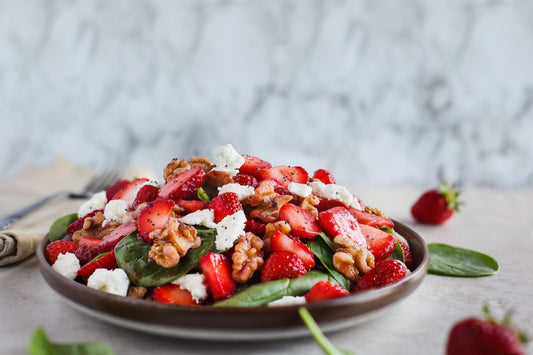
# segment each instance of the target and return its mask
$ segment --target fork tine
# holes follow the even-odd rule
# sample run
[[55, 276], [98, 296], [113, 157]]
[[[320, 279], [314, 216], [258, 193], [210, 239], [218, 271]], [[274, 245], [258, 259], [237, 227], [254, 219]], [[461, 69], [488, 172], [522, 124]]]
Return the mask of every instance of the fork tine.
[[122, 176], [125, 167], [114, 167], [103, 170], [95, 175], [89, 182], [84, 189], [84, 192], [89, 193], [95, 193], [103, 190], [116, 181]]

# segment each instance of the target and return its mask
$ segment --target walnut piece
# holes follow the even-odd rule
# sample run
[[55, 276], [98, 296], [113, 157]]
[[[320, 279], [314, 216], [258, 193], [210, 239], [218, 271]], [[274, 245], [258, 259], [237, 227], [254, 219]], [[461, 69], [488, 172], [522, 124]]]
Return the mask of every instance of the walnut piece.
[[174, 177], [178, 175], [195, 167], [201, 167], [206, 172], [212, 169], [214, 165], [206, 159], [202, 157], [192, 157], [188, 160], [182, 160], [175, 158], [171, 160], [163, 170], [163, 176], [165, 181], [169, 181]]
[[187, 253], [189, 249], [194, 249], [199, 247], [201, 243], [201, 239], [197, 236], [197, 232], [194, 227], [181, 223], [175, 217], [170, 217], [167, 225], [163, 230], [157, 229], [151, 232], [149, 236], [154, 242], [149, 253], [149, 257], [155, 261], [159, 265], [166, 268], [170, 268], [178, 264], [179, 260]]
[[316, 196], [312, 194], [302, 199], [300, 206], [303, 209], [311, 213], [314, 217], [318, 219], [318, 210], [315, 206], [319, 204], [320, 203], [320, 199]]
[[110, 222], [103, 228], [102, 224], [106, 217], [101, 212], [97, 212], [93, 217], [89, 217], [85, 219], [82, 228], [79, 230], [74, 232], [71, 239], [75, 242], [79, 242], [83, 238], [88, 237], [96, 239], [101, 239], [107, 234], [118, 227], [118, 223], [114, 222]]
[[137, 298], [138, 299], [142, 299], [146, 296], [147, 292], [147, 288], [146, 287], [138, 286], [134, 286], [136, 287], [132, 287], [128, 290], [127, 297]]
[[387, 218], [387, 217], [382, 211], [377, 208], [373, 207], [365, 206], [364, 211], [370, 214], [372, 214], [378, 216]]
[[232, 279], [238, 283], [245, 283], [253, 276], [254, 272], [261, 268], [264, 263], [262, 248], [264, 244], [260, 238], [251, 232], [248, 232], [244, 235], [239, 237], [238, 241], [234, 248], [234, 252], [232, 255]]
[[206, 184], [210, 186], [215, 188], [220, 187], [229, 183], [233, 183], [234, 181], [232, 177], [228, 172], [217, 170], [210, 170], [206, 175]]
[[339, 272], [352, 281], [357, 281], [366, 273], [375, 267], [375, 262], [373, 254], [369, 252], [367, 248], [360, 248], [355, 242], [349, 238], [341, 235], [339, 235], [334, 238], [334, 242], [340, 246], [333, 256], [333, 265]]
[[254, 194], [244, 199], [243, 204], [249, 205], [254, 208], [249, 213], [250, 218], [258, 220], [264, 223], [269, 223], [277, 221], [279, 218], [279, 211], [283, 205], [289, 202], [294, 198], [290, 195], [280, 195], [274, 191], [274, 185], [268, 181], [263, 181], [256, 187]]

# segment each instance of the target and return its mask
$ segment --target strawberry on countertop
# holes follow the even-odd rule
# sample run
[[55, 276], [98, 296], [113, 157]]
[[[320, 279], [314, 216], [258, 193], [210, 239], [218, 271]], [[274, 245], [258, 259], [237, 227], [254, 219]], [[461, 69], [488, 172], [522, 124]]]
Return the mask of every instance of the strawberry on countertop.
[[442, 224], [452, 216], [454, 212], [459, 210], [460, 203], [458, 199], [459, 192], [457, 191], [451, 186], [443, 182], [438, 189], [428, 191], [422, 194], [412, 207], [411, 212], [412, 215], [417, 221], [432, 224]]

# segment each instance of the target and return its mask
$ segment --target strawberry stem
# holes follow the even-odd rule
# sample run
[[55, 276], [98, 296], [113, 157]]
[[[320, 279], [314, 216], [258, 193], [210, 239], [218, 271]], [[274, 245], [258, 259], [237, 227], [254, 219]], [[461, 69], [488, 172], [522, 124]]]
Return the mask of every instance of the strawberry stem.
[[450, 185], [443, 181], [443, 182], [440, 183], [439, 192], [445, 197], [447, 204], [448, 209], [459, 211], [459, 208], [463, 203], [457, 199], [460, 194], [460, 192], [455, 189], [452, 185]]

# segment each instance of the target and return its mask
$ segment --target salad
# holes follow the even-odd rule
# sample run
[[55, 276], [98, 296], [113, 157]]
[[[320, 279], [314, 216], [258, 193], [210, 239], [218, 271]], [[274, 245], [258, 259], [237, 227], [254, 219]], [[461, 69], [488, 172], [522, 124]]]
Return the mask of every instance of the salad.
[[207, 306], [279, 306], [305, 303], [346, 296], [350, 294], [386, 286], [405, 278], [413, 264], [408, 242], [394, 231], [394, 223], [378, 209], [369, 207], [336, 181], [330, 172], [320, 168], [311, 175], [301, 166], [275, 166], [255, 156], [238, 154], [231, 144], [215, 149], [212, 161], [202, 157], [186, 159], [172, 159], [163, 170], [163, 181], [151, 181], [145, 178], [118, 181], [82, 204], [77, 212], [59, 218], [50, 228], [45, 256], [52, 268], [66, 277], [93, 288], [117, 295], [173, 304]]

